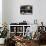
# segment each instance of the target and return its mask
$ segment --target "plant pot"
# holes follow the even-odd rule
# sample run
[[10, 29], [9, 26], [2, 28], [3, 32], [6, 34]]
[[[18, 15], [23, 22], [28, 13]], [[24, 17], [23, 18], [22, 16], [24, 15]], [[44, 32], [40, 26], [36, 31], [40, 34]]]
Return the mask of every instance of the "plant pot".
[[0, 38], [0, 44], [4, 44], [4, 42], [5, 38]]

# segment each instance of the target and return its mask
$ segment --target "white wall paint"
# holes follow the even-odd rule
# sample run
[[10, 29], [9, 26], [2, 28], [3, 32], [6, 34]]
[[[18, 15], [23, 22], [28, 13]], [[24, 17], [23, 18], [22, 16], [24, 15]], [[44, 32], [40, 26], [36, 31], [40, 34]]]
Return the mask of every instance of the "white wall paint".
[[[30, 23], [34, 22], [34, 19], [37, 19], [37, 17], [39, 14], [39, 1], [37, 0], [9, 0], [11, 1], [7, 0], [7, 16], [9, 17], [9, 21], [10, 23], [13, 22], [20, 22], [24, 20], [25, 20]], [[33, 14], [27, 15], [21, 15], [20, 12], [20, 6], [22, 5], [32, 5], [33, 7]]]
[[46, 25], [46, 0], [40, 0], [40, 20], [44, 22], [44, 25]]
[[7, 7], [7, 0], [2, 0], [2, 22], [4, 25], [5, 21], [8, 25], [8, 17], [9, 11], [7, 14], [7, 8], [9, 10]]
[[[45, 23], [46, 23], [46, 5], [45, 5], [46, 4], [46, 0], [5, 0], [4, 7], [5, 7], [5, 10], [4, 10], [5, 14], [4, 13], [5, 17], [4, 18], [6, 17], [6, 21], [7, 23], [12, 23], [12, 22], [20, 22], [24, 20], [26, 20], [26, 21], [31, 24], [31, 23], [34, 23], [34, 19], [37, 19], [39, 25], [42, 20], [44, 23], [46, 25]], [[33, 14], [30, 15], [22, 15], [20, 14], [20, 7], [21, 5], [32, 5], [33, 6]], [[4, 20], [5, 20], [5, 19]]]
[[2, 27], [2, 0], [0, 0], [0, 27]]

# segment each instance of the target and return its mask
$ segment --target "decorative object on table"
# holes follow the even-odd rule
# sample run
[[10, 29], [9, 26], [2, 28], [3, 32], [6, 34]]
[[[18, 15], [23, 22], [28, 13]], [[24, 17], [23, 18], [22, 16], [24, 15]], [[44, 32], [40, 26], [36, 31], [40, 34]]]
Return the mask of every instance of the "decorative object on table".
[[29, 26], [26, 30], [26, 37], [28, 40], [32, 39], [32, 32], [30, 32], [30, 28]]
[[24, 19], [23, 22], [20, 22], [19, 25], [27, 25], [27, 23]]
[[36, 31], [34, 35], [34, 39], [33, 37], [34, 40], [39, 40], [40, 32]]
[[34, 34], [35, 36], [35, 32], [32, 32], [32, 38], [33, 40], [35, 38]]
[[17, 46], [15, 45], [16, 41], [12, 40], [13, 39], [13, 35], [12, 37], [6, 39], [5, 42], [5, 46]]
[[15, 36], [13, 37], [17, 40], [23, 40], [23, 36]]
[[30, 36], [26, 36], [26, 39], [31, 40], [32, 38], [31, 34], [32, 35], [30, 32]]
[[37, 19], [35, 19], [34, 22], [34, 24], [37, 24]]
[[1, 30], [0, 32], [0, 38], [1, 36]]
[[39, 33], [44, 32], [46, 31], [45, 27], [46, 28], [43, 24], [43, 22], [41, 22], [41, 26], [38, 26], [38, 32], [41, 32]]
[[3, 32], [2, 30], [0, 38], [6, 38], [7, 36], [7, 34], [9, 30], [7, 28], [7, 24], [5, 22], [3, 25]]
[[17, 46], [31, 46], [32, 45], [31, 41], [32, 42], [31, 40], [24, 39], [22, 40], [17, 40], [16, 45]]
[[41, 22], [41, 26], [42, 24], [41, 29], [42, 32], [45, 31], [45, 25], [44, 27], [43, 22]]
[[45, 30], [46, 25], [45, 27], [42, 21], [40, 26], [38, 26], [38, 32], [40, 32], [39, 40], [39, 44], [45, 45], [46, 43], [46, 28]]
[[1, 32], [0, 30], [0, 44], [4, 44], [5, 39], [7, 36], [8, 31], [7, 26], [7, 25], [8, 24], [4, 23], [2, 28], [3, 28]]

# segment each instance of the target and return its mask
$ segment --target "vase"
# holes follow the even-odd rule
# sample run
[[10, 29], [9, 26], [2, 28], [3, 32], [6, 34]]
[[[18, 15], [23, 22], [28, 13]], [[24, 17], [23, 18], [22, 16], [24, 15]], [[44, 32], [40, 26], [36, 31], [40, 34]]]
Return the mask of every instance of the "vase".
[[5, 38], [0, 38], [0, 44], [4, 44]]

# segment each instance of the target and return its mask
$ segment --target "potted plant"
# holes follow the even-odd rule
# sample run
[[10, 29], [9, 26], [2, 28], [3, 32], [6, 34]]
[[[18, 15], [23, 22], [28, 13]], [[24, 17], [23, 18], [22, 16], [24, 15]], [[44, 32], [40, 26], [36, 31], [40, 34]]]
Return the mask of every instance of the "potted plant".
[[0, 44], [4, 44], [4, 41], [7, 36], [8, 31], [6, 22], [3, 26], [3, 31], [0, 31]]

